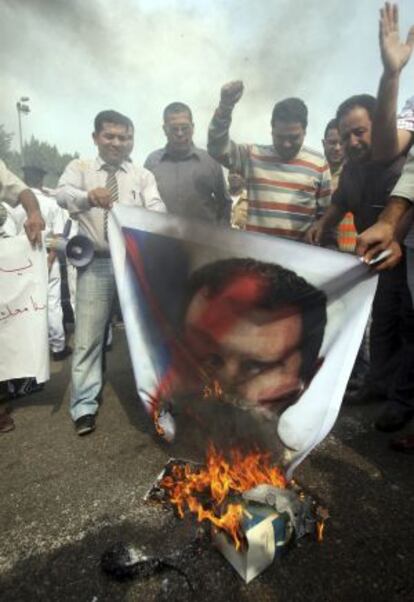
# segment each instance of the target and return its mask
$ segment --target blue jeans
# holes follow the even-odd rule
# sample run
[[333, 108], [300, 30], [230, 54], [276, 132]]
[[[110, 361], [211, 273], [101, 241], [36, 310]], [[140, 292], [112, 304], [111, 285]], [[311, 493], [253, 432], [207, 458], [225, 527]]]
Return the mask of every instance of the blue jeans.
[[102, 387], [102, 371], [103, 351], [106, 325], [109, 319], [115, 292], [115, 283], [112, 262], [110, 258], [95, 258], [87, 267], [78, 270], [77, 280], [75, 342], [72, 360], [72, 386], [70, 406], [70, 411], [73, 421], [87, 414], [96, 414], [98, 407], [97, 399]]

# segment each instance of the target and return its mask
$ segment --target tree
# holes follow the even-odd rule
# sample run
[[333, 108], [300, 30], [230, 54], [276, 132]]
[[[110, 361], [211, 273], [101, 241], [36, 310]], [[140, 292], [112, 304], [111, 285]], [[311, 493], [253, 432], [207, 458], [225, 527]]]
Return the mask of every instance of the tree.
[[66, 153], [60, 154], [56, 146], [51, 146], [48, 142], [40, 141], [32, 136], [29, 143], [25, 143], [23, 150], [24, 161], [25, 165], [30, 165], [43, 168], [47, 173], [45, 177], [45, 186], [54, 187], [67, 164], [74, 158], [80, 156], [76, 153], [73, 155]]
[[0, 125], [0, 157], [3, 161], [10, 151], [11, 142], [13, 137], [13, 134], [9, 133], [6, 132], [3, 125]]
[[80, 156], [76, 153], [73, 155], [66, 153], [60, 154], [56, 146], [52, 146], [46, 141], [41, 142], [32, 136], [29, 142], [24, 144], [23, 153], [24, 163], [19, 152], [10, 150], [13, 134], [6, 132], [3, 125], [0, 125], [0, 157], [13, 172], [18, 176], [23, 177], [22, 168], [23, 164], [42, 168], [47, 172], [44, 182], [45, 186], [53, 188], [55, 187], [61, 174], [68, 163], [74, 158]]

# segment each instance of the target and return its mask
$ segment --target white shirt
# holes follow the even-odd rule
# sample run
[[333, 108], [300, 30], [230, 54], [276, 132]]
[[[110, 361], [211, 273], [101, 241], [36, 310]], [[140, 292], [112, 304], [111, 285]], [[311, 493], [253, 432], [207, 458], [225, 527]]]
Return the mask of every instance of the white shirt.
[[9, 170], [7, 168], [3, 161], [0, 160], [0, 202], [4, 201], [10, 205], [15, 206], [19, 203], [19, 194], [24, 190], [28, 188], [22, 181]]
[[[57, 204], [56, 200], [53, 196], [49, 196], [40, 190], [35, 188], [31, 188], [39, 204], [41, 214], [45, 222], [45, 232], [46, 236], [53, 234], [61, 234], [64, 228], [65, 220], [64, 212], [61, 207]], [[9, 209], [9, 214], [12, 218], [15, 224], [17, 234], [24, 232], [24, 224], [27, 219], [27, 213], [21, 205], [16, 205], [18, 206]]]
[[[105, 162], [99, 157], [94, 160], [87, 160], [75, 159], [69, 163], [59, 181], [56, 193], [58, 204], [69, 211], [71, 217], [79, 222], [79, 233], [86, 235], [93, 241], [95, 249], [106, 251], [110, 248], [104, 238], [104, 210], [97, 207], [91, 207], [88, 200], [88, 192], [98, 187], [106, 187], [107, 173], [103, 168]], [[166, 212], [165, 206], [160, 197], [153, 174], [144, 168], [136, 166], [128, 161], [124, 161], [117, 172], [118, 193], [119, 203], [141, 207], [160, 212]]]

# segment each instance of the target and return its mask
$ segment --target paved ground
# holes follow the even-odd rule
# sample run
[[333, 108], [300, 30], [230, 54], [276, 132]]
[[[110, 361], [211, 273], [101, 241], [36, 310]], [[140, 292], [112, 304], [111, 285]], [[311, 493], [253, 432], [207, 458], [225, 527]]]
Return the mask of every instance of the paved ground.
[[75, 435], [67, 413], [69, 363], [53, 364], [53, 376], [45, 391], [14, 404], [15, 432], [0, 436], [0, 460], [2, 479], [0, 483], [0, 600], [7, 602], [95, 602], [184, 600], [277, 602], [316, 601], [349, 602], [354, 600], [384, 602], [414, 600], [413, 458], [387, 451], [387, 437], [374, 432], [372, 422], [379, 405], [345, 409], [332, 434], [304, 463], [295, 475], [310, 492], [315, 492], [332, 513], [322, 545], [306, 540], [246, 587], [223, 558], [209, 545], [177, 557], [178, 570], [165, 570], [154, 576], [118, 583], [105, 576], [100, 569], [100, 556], [114, 541], [125, 540], [144, 547], [150, 553], [165, 554], [182, 550], [194, 537], [193, 525], [175, 520], [169, 512], [145, 504], [141, 499], [169, 456], [168, 448], [159, 445], [151, 435], [149, 425], [137, 402], [123, 332], [117, 330], [113, 350], [109, 357], [108, 380], [96, 432], [82, 439]]

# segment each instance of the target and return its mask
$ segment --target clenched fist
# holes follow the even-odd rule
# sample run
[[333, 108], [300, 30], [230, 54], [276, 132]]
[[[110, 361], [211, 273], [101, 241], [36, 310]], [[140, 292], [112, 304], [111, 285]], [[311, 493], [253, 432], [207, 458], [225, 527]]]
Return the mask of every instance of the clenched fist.
[[94, 207], [99, 207], [105, 209], [111, 209], [113, 204], [112, 198], [110, 193], [108, 189], [102, 187], [98, 187], [88, 192], [88, 200], [90, 205]]
[[221, 97], [220, 104], [221, 104], [227, 107], [233, 107], [240, 99], [243, 93], [244, 86], [242, 81], [238, 80], [224, 84], [221, 90]]

